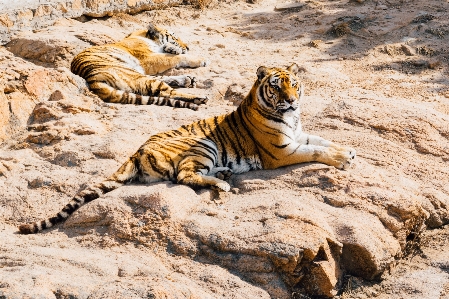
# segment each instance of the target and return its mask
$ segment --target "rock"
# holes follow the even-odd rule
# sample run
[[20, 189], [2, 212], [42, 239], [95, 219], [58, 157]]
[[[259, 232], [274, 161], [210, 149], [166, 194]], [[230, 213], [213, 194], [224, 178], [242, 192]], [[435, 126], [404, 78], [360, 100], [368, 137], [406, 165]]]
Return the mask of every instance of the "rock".
[[[186, 298], [331, 298], [338, 294], [343, 298], [408, 298], [413, 295], [429, 298], [443, 297], [449, 283], [447, 268], [447, 229], [440, 227], [449, 223], [449, 190], [447, 164], [449, 157], [447, 103], [444, 78], [425, 68], [443, 61], [444, 39], [433, 38], [432, 43], [419, 44], [425, 32], [416, 30], [419, 25], [385, 22], [385, 17], [368, 14], [366, 5], [350, 5], [351, 15], [338, 17], [323, 13], [323, 4], [308, 1], [303, 19], [294, 13], [299, 3], [279, 13], [250, 16], [252, 26], [241, 23], [245, 15], [272, 10], [261, 3], [235, 5], [231, 3], [202, 12], [186, 6], [147, 12], [134, 16], [119, 13], [103, 19], [58, 17], [84, 14], [87, 6], [107, 15], [121, 4], [141, 10], [148, 1], [49, 1], [17, 7], [14, 14], [4, 11], [13, 27], [0, 26], [0, 39], [12, 39], [7, 47], [0, 47], [0, 241], [0, 297], [10, 298]], [[18, 235], [17, 225], [55, 215], [78, 192], [111, 176], [151, 135], [201, 119], [233, 111], [249, 91], [259, 65], [285, 67], [292, 59], [308, 71], [297, 74], [306, 89], [300, 106], [303, 130], [358, 149], [353, 167], [344, 171], [318, 163], [306, 163], [277, 169], [235, 174], [230, 178], [231, 192], [225, 193], [207, 189], [197, 190], [170, 182], [145, 183], [131, 182], [81, 207], [66, 222], [37, 235]], [[158, 22], [186, 38], [192, 55], [205, 55], [213, 61], [212, 68], [174, 70], [165, 75], [193, 74], [211, 100], [199, 111], [153, 106], [120, 105], [104, 102], [88, 91], [85, 80], [69, 72], [70, 59], [81, 49], [121, 39], [135, 29], [143, 28], [151, 21]], [[303, 34], [306, 27], [318, 34], [325, 34], [326, 26], [344, 24], [335, 35], [351, 32], [352, 37], [333, 41], [322, 35], [322, 51], [317, 51], [292, 38]], [[402, 47], [403, 43], [416, 45], [428, 64], [415, 66]], [[398, 42], [380, 46], [387, 56], [372, 50], [374, 39], [362, 41], [361, 33], [366, 37], [377, 35]], [[430, 9], [438, 4], [432, 0], [426, 3], [416, 2], [414, 9]], [[388, 17], [398, 21], [406, 9], [388, 10]], [[325, 9], [341, 9], [340, 1], [329, 1]], [[257, 39], [257, 48], [242, 34], [243, 30]], [[210, 20], [218, 21], [215, 29], [208, 28]], [[10, 0], [7, 5], [19, 4]]]
[[236, 84], [232, 84], [234, 85], [230, 85], [226, 91], [224, 98], [225, 100], [229, 101], [235, 105], [236, 106], [240, 105], [241, 101], [243, 100], [246, 95], [248, 91], [246, 90], [245, 86]]
[[438, 60], [434, 59], [433, 59], [428, 62], [428, 68], [431, 69], [438, 69], [442, 64], [442, 62]]
[[21, 38], [19, 39], [14, 39], [6, 45], [7, 49], [16, 55], [32, 61], [35, 61], [39, 63], [49, 63], [58, 66], [62, 65], [68, 67], [68, 63], [80, 49], [73, 48], [72, 44], [67, 43], [56, 40], [48, 40], [44, 42], [37, 39], [25, 39]]
[[65, 97], [61, 91], [59, 90], [55, 90], [50, 96], [48, 100], [51, 101], [59, 101], [65, 98]]
[[415, 67], [427, 67], [429, 65], [427, 60], [421, 59], [417, 59], [419, 60], [413, 60], [412, 63]]
[[5, 2], [2, 6], [2, 12], [0, 15], [0, 45], [8, 43], [16, 32], [23, 30], [38, 30], [52, 25], [57, 20], [61, 18], [76, 18], [84, 15], [94, 17], [98, 17], [111, 16], [120, 12], [125, 12], [133, 14], [159, 6], [179, 4], [183, 1], [170, 2], [166, 1], [158, 2], [156, 5], [148, 0], [140, 1], [133, 0], [112, 2], [103, 0], [86, 0], [88, 1], [77, 0], [69, 2], [61, 0], [54, 0], [44, 4], [34, 3], [26, 4], [30, 7], [23, 8], [19, 3], [19, 5], [13, 2]]
[[55, 110], [54, 105], [50, 105], [47, 103], [43, 102], [36, 105], [31, 115], [32, 118], [34, 123], [41, 123], [62, 118], [62, 113], [56, 109]]
[[2, 90], [0, 88], [0, 140], [4, 140], [6, 138], [7, 134], [7, 127], [9, 126], [10, 118], [10, 112], [8, 102], [8, 100]]
[[414, 49], [408, 45], [404, 44], [402, 44], [401, 47], [402, 51], [408, 56], [414, 56], [415, 54], [415, 49]]

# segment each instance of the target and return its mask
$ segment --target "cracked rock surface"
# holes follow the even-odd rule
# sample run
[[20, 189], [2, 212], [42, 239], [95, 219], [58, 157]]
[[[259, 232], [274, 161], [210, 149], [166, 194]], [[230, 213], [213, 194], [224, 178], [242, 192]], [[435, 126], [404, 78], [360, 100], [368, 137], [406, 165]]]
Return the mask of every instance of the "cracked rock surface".
[[[51, 23], [42, 22], [37, 30], [16, 27], [0, 51], [0, 298], [380, 298], [449, 299], [448, 247], [449, 198], [449, 91], [447, 46], [449, 35], [447, 15], [449, 4], [434, 0], [419, 3], [415, 1], [302, 1], [293, 3], [265, 0], [248, 2], [215, 1], [203, 11], [185, 5], [131, 15], [116, 10], [101, 18], [86, 17], [74, 19], [53, 14]], [[63, 224], [37, 235], [16, 235], [18, 224], [47, 217], [58, 211], [78, 191], [109, 176], [153, 134], [178, 127], [196, 120], [233, 111], [252, 86], [257, 68], [262, 65], [285, 67], [294, 62], [299, 63], [306, 93], [301, 105], [303, 130], [356, 149], [358, 154], [353, 167], [345, 171], [317, 163], [300, 164], [270, 171], [255, 171], [230, 177], [231, 193], [199, 190], [167, 182], [148, 185], [133, 183], [120, 188], [82, 207]], [[189, 44], [190, 54], [204, 57], [212, 62], [205, 68], [168, 71], [170, 75], [190, 74], [198, 79], [197, 88], [188, 92], [208, 95], [211, 100], [197, 111], [167, 107], [106, 104], [89, 91], [84, 80], [69, 71], [70, 61], [82, 49], [119, 40], [131, 32], [146, 27], [149, 21], [168, 28]], [[45, 16], [48, 10], [30, 7], [32, 18]], [[25, 8], [18, 10], [11, 7], [16, 16], [26, 17]], [[0, 12], [0, 24], [10, 24]], [[93, 7], [103, 1], [86, 1]]]

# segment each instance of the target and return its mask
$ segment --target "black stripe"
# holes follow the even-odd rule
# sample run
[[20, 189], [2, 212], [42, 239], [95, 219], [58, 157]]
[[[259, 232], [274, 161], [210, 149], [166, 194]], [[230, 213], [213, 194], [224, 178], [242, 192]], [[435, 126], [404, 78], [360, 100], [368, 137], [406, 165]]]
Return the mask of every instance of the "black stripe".
[[126, 104], [130, 102], [128, 102], [129, 100], [129, 96], [128, 92], [123, 92], [123, 94], [120, 100], [120, 102]]
[[138, 94], [134, 95], [136, 96], [136, 100], [135, 104], [137, 105], [141, 105], [142, 103], [142, 95]]
[[[229, 142], [231, 146], [231, 147], [235, 154], [238, 162], [236, 163], [240, 164], [240, 155], [236, 145], [233, 139], [229, 137], [228, 133], [227, 135], [227, 130], [223, 129], [223, 130], [220, 129], [222, 128], [218, 126], [218, 123], [216, 123], [217, 127], [217, 130], [222, 133]], [[229, 128], [230, 127], [228, 122], [226, 117], [222, 123], [226, 122], [226, 124]], [[227, 160], [226, 163], [223, 164], [223, 166], [227, 165]]]
[[69, 203], [70, 204], [68, 204], [61, 210], [64, 212], [65, 212], [70, 215], [71, 214], [77, 209]]
[[[189, 152], [191, 152], [197, 155], [198, 156], [199, 156], [209, 159], [212, 163], [214, 166], [215, 162], [215, 155], [213, 155], [214, 157], [212, 158], [208, 155], [207, 155], [202, 151], [201, 150], [189, 149]], [[200, 163], [199, 161], [198, 163]]]
[[[115, 187], [107, 187], [104, 183], [100, 183], [102, 184], [98, 185], [98, 187], [103, 193], [104, 194], [109, 192], [115, 189]], [[136, 158], [135, 160], [137, 160]], [[133, 160], [132, 162], [134, 162]]]
[[180, 130], [173, 130], [167, 133], [171, 133], [176, 136], [180, 136], [184, 135], [180, 132], [178, 131]]
[[213, 119], [215, 127], [215, 130], [217, 133], [218, 140], [221, 146], [222, 154], [221, 158], [222, 166], [225, 166], [227, 163], [227, 155], [226, 146], [224, 145], [226, 141], [224, 137], [222, 135], [218, 127], [218, 118], [216, 115]]
[[212, 153], [216, 158], [217, 160], [218, 156], [217, 156], [218, 154], [218, 150], [215, 148], [209, 145], [205, 142], [204, 142], [201, 140], [197, 140], [197, 144], [198, 142], [200, 146], [201, 146], [206, 150]]
[[283, 148], [287, 147], [290, 143], [285, 144], [281, 145], [277, 145], [272, 143], [270, 144], [277, 148]]
[[200, 121], [196, 123], [195, 123], [199, 128], [201, 132], [202, 132], [204, 136], [208, 138], [208, 134], [206, 132], [203, 128], [200, 122], [202, 122]]
[[287, 156], [293, 155], [296, 151], [301, 145], [302, 144], [299, 144], [292, 153], [291, 153]]
[[197, 135], [197, 132], [195, 130], [194, 125], [192, 125], [188, 126], [190, 127], [190, 133], [193, 135]]
[[265, 118], [272, 121], [280, 123], [285, 123], [283, 124], [289, 125], [282, 119], [284, 118], [278, 117], [269, 112], [264, 110], [260, 107], [259, 107], [255, 109]]
[[[259, 142], [256, 139], [252, 138], [256, 145], [258, 150], [262, 150], [268, 155], [272, 158], [276, 160], [278, 160], [278, 158], [277, 158], [273, 155]], [[242, 123], [246, 130], [249, 132], [249, 130], [246, 123], [245, 119], [243, 117], [242, 112], [241, 110], [240, 112], [238, 108], [237, 111], [239, 111], [239, 116], [240, 115], [242, 119]], [[260, 156], [260, 151], [259, 153], [259, 158]], [[252, 136], [250, 133], [249, 136]], [[251, 125], [255, 126], [252, 124], [251, 124]], [[256, 129], [258, 129], [257, 127]]]
[[149, 163], [153, 170], [157, 172], [163, 176], [164, 177], [168, 177], [167, 174], [168, 170], [164, 168], [159, 167], [157, 164], [157, 160], [151, 153], [147, 155]]
[[[257, 148], [251, 134], [250, 134], [248, 130], [245, 126], [240, 116], [237, 121], [236, 114], [240, 112], [234, 112], [230, 114], [230, 115], [235, 128], [239, 128], [243, 127], [246, 131], [246, 136], [240, 131], [242, 130], [236, 130], [238, 134], [240, 137], [241, 142], [239, 144], [242, 142], [246, 144], [252, 141], [252, 145], [257, 149]], [[251, 161], [249, 157], [247, 157], [247, 153], [245, 149], [241, 146], [242, 150], [243, 156], [246, 163], [252, 167], [252, 165]], [[238, 122], [239, 123], [241, 124], [239, 126]]]
[[[239, 135], [237, 130], [234, 129], [237, 128], [234, 123], [235, 120], [232, 113], [231, 115], [226, 116], [225, 122], [226, 120], [229, 129], [235, 137], [235, 139], [237, 142], [235, 148], [236, 146], [235, 154], [236, 152], [236, 161], [239, 166], [241, 163], [242, 154], [244, 154], [244, 150], [241, 143], [242, 143], [242, 140]], [[230, 123], [231, 121], [233, 124], [232, 126]]]
[[156, 90], [151, 90], [152, 94], [152, 95], [157, 96], [161, 95], [160, 94], [161, 89], [160, 91], [160, 89], [163, 83], [162, 81], [159, 81], [159, 83], [157, 87], [156, 86]]
[[264, 88], [269, 88], [267, 87], [269, 86], [265, 85], [260, 88], [258, 88], [259, 94], [263, 101], [266, 105], [266, 106], [271, 107], [271, 103], [267, 102], [265, 98]]
[[98, 198], [99, 198], [99, 194], [98, 194], [93, 190], [91, 191], [95, 193], [89, 193], [83, 196], [83, 197], [85, 201], [85, 203], [89, 202]]
[[179, 128], [181, 128], [188, 132], [189, 134], [190, 132], [189, 128], [185, 125], [183, 125]]
[[43, 220], [40, 222], [42, 230], [46, 229], [47, 227], [46, 222], [47, 221]]

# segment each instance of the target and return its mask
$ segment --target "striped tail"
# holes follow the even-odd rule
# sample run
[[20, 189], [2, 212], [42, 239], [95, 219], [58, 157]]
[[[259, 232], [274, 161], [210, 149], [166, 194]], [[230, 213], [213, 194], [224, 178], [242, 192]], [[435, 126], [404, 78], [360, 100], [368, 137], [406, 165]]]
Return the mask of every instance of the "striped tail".
[[149, 96], [145, 96], [141, 95], [118, 90], [116, 93], [120, 98], [119, 103], [125, 104], [148, 105], [168, 106], [172, 107], [181, 108], [186, 108], [194, 110], [198, 110], [198, 105], [193, 103], [167, 97]]
[[19, 232], [22, 234], [33, 234], [65, 221], [69, 216], [83, 205], [98, 198], [103, 195], [116, 189], [123, 185], [128, 181], [133, 179], [136, 175], [138, 171], [138, 162], [136, 158], [132, 157], [126, 163], [121, 166], [119, 170], [106, 180], [100, 183], [80, 191], [69, 203], [65, 205], [63, 209], [54, 216], [42, 221], [38, 221], [33, 223], [23, 224], [19, 226]]
[[192, 102], [187, 101], [179, 99], [175, 97], [172, 98], [168, 97], [152, 96], [148, 96], [137, 94], [130, 92], [118, 90], [105, 83], [101, 82], [95, 82], [89, 85], [92, 91], [96, 94], [103, 100], [106, 102], [115, 103], [127, 104], [144, 105], [150, 105], [167, 106], [179, 108], [188, 108], [194, 110], [198, 110], [198, 105]]

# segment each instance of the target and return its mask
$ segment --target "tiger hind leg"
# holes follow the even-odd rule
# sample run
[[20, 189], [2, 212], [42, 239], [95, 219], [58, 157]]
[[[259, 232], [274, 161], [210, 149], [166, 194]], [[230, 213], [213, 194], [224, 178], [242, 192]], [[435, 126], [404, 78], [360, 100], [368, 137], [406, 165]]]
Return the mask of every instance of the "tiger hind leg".
[[178, 183], [190, 186], [195, 188], [208, 187], [216, 187], [226, 192], [230, 191], [231, 188], [228, 182], [212, 176], [204, 175], [200, 172], [195, 173], [193, 172], [181, 172], [178, 175]]
[[231, 189], [230, 185], [225, 181], [219, 178], [215, 177], [218, 173], [225, 172], [230, 172], [229, 168], [225, 167], [214, 167], [215, 161], [210, 160], [209, 156], [192, 156], [187, 157], [178, 163], [177, 183], [184, 184], [190, 186], [194, 188], [209, 187], [215, 187], [222, 190], [227, 192]]

